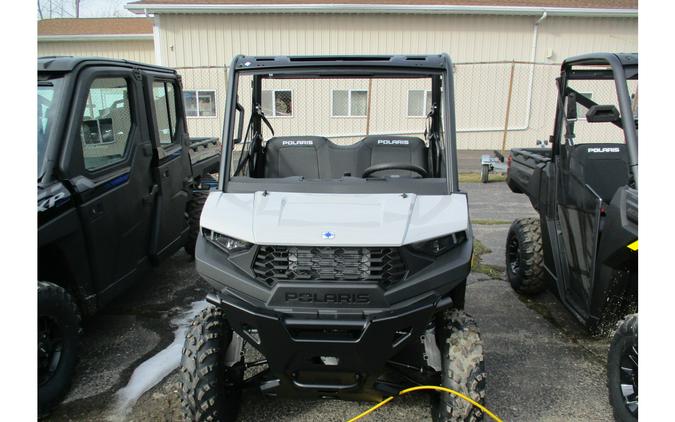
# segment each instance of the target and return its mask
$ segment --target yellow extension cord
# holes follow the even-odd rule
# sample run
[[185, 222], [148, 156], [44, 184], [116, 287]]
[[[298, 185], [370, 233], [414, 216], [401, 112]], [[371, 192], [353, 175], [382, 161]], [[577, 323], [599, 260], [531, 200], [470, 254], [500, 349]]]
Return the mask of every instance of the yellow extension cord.
[[[502, 420], [483, 406], [460, 392], [445, 387], [428, 385], [426, 386], [418, 386], [405, 389], [399, 392], [398, 396], [404, 395], [411, 392], [422, 390], [435, 390], [455, 395], [470, 403], [481, 410], [489, 416], [496, 422], [503, 422]], [[397, 396], [390, 396], [362, 413], [348, 420], [348, 422], [353, 422], [373, 412], [393, 400]]]

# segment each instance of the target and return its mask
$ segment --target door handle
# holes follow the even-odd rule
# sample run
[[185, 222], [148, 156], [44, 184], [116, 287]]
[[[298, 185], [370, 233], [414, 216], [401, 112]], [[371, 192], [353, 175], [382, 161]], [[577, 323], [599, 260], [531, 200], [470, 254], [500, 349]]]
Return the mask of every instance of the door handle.
[[148, 194], [143, 197], [143, 205], [147, 205], [151, 204], [153, 200], [155, 195], [159, 192], [159, 186], [156, 184], [151, 187], [151, 188]]
[[104, 211], [102, 203], [95, 203], [90, 210], [90, 213], [91, 217], [95, 218], [103, 214]]

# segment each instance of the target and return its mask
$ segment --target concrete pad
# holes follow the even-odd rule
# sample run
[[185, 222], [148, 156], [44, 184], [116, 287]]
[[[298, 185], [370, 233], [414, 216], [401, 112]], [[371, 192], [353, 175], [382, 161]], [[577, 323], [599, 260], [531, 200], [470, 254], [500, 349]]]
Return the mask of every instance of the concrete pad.
[[[123, 372], [150, 352], [159, 344], [160, 336], [142, 325], [135, 316], [117, 316], [101, 315], [93, 325], [91, 320], [85, 327], [87, 334], [83, 339], [81, 346], [83, 351], [73, 381], [73, 387], [63, 403], [67, 403], [98, 395], [105, 392], [112, 386], [119, 383]], [[135, 347], [128, 347], [133, 343]]]
[[541, 316], [524, 305], [504, 281], [490, 280], [471, 284], [467, 290], [467, 311], [477, 319], [481, 331], [486, 353], [486, 367], [488, 374], [487, 406], [504, 420], [533, 421], [613, 421], [607, 395], [605, 363], [584, 348], [587, 339], [567, 337]]
[[505, 182], [494, 182], [490, 183], [464, 183], [460, 184], [460, 189], [468, 194], [468, 198], [471, 220], [498, 220], [512, 222], [514, 219], [524, 217], [536, 217], [537, 215], [526, 195], [520, 194], [516, 194], [511, 191]]
[[505, 266], [505, 246], [506, 238], [510, 225], [501, 224], [497, 225], [487, 225], [473, 224], [474, 237], [491, 251], [481, 256], [481, 263], [504, 270]]

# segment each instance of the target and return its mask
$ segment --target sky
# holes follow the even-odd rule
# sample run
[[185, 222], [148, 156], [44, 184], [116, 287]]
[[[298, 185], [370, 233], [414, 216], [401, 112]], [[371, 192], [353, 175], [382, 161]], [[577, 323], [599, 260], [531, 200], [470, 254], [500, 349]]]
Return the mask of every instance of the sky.
[[[80, 0], [80, 17], [112, 17], [110, 16], [129, 17], [136, 16], [124, 8], [124, 5], [132, 0]], [[75, 17], [75, 0], [39, 0], [38, 3], [42, 8], [42, 13], [45, 18], [49, 18], [50, 3], [51, 5], [52, 17], [56, 18], [61, 17]]]
[[126, 10], [123, 6], [130, 1], [128, 0], [81, 0], [80, 7], [80, 13], [81, 17], [93, 17], [114, 16], [116, 12], [120, 16], [137, 16]]

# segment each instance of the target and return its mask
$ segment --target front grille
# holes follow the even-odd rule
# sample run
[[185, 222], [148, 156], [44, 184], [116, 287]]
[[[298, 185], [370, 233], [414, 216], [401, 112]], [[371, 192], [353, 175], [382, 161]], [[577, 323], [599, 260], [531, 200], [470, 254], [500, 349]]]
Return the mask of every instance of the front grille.
[[260, 246], [253, 265], [253, 269], [257, 279], [271, 286], [278, 281], [324, 280], [331, 281], [370, 281], [379, 283], [384, 287], [399, 281], [405, 276], [406, 268], [397, 248], [320, 247], [268, 246]]

